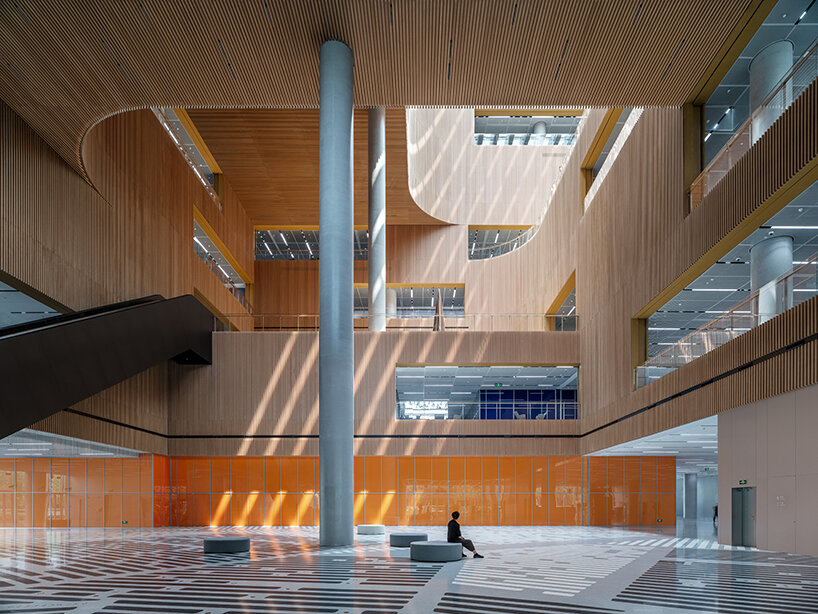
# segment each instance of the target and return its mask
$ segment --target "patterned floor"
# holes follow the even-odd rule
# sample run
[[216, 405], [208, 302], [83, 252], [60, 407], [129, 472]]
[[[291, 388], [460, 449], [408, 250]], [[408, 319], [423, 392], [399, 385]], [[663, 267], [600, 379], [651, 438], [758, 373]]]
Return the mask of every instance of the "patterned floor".
[[[444, 564], [410, 562], [407, 549], [389, 548], [381, 536], [361, 536], [354, 547], [318, 549], [316, 528], [178, 529], [130, 530], [0, 530], [0, 613], [146, 614], [151, 613], [208, 614], [277, 613], [288, 612], [358, 614], [421, 613], [462, 614], [579, 614], [716, 612], [730, 614], [802, 614], [818, 612], [818, 562], [816, 558], [721, 546], [713, 540], [712, 527], [677, 537], [664, 527], [663, 532], [596, 527], [466, 527], [464, 532], [487, 558]], [[203, 555], [201, 539], [212, 534], [248, 534], [253, 542], [250, 554]], [[445, 537], [445, 527], [426, 528], [432, 539]]]

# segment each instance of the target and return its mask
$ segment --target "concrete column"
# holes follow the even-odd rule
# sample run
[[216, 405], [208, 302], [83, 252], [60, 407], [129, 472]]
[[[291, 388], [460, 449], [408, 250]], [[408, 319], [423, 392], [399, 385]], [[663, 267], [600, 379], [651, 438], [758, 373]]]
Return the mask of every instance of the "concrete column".
[[319, 236], [321, 251], [319, 270], [319, 446], [320, 468], [320, 545], [325, 546], [341, 546], [354, 544], [353, 490], [353, 388], [354, 368], [353, 333], [353, 54], [349, 47], [338, 41], [326, 41], [320, 50], [319, 187]]
[[777, 284], [776, 279], [791, 272], [793, 259], [793, 238], [785, 235], [768, 237], [756, 244], [750, 249], [751, 279], [751, 292], [759, 292], [758, 305], [758, 324], [762, 324], [776, 315], [792, 307], [792, 283]]
[[386, 297], [385, 303], [386, 305], [386, 311], [387, 315], [392, 316], [397, 316], [397, 291], [393, 288], [387, 288], [385, 293]]
[[[749, 66], [750, 80], [749, 102], [751, 114], [763, 103], [765, 99], [791, 68], [793, 63], [793, 43], [788, 40], [779, 40], [768, 45], [755, 55]], [[752, 120], [752, 142], [755, 143], [764, 133], [781, 113], [772, 109], [768, 112], [761, 112]], [[789, 104], [791, 100], [791, 86], [784, 93], [781, 100], [775, 104]]]
[[368, 114], [369, 208], [368, 288], [369, 292], [369, 313], [368, 326], [370, 331], [384, 331], [386, 326], [386, 245], [385, 178], [385, 110], [381, 108], [371, 108]]
[[684, 520], [695, 520], [697, 516], [697, 474], [693, 473], [688, 473], [684, 475]]

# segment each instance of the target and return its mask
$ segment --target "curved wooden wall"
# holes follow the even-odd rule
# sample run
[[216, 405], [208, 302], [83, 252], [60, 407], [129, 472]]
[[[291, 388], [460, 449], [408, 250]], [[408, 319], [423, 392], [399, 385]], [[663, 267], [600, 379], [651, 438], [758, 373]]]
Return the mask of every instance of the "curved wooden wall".
[[[47, 146], [9, 107], [0, 104], [0, 271], [41, 293], [45, 298], [72, 311], [157, 293], [169, 296], [197, 292], [222, 311], [236, 313], [244, 309], [192, 251], [193, 205], [200, 209], [243, 266], [252, 274], [253, 248], [252, 228], [240, 204], [226, 185], [224, 208], [220, 212], [150, 111], [120, 114], [94, 128], [86, 143], [87, 158], [102, 195], [94, 190]], [[151, 432], [167, 432], [167, 365], [158, 366], [75, 406], [77, 411], [123, 422]], [[63, 412], [37, 425], [41, 429], [159, 453], [166, 452], [167, 445], [162, 437]]]
[[409, 190], [420, 209], [435, 217], [450, 223], [488, 225], [532, 225], [537, 223], [551, 193], [549, 188], [558, 177], [559, 169], [571, 151], [569, 146], [530, 147], [524, 146], [477, 146], [474, 142], [474, 113], [472, 109], [410, 108], [406, 112]]

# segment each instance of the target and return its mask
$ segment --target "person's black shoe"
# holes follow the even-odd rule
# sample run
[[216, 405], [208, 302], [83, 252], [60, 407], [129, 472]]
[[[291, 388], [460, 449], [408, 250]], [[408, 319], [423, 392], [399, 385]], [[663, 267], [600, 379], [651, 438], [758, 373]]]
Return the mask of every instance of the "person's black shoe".
[[467, 558], [467, 555], [464, 553], [462, 553], [462, 558]]
[[480, 559], [484, 558], [483, 556], [477, 553], [475, 553], [473, 557], [474, 558], [476, 559], [480, 558]]

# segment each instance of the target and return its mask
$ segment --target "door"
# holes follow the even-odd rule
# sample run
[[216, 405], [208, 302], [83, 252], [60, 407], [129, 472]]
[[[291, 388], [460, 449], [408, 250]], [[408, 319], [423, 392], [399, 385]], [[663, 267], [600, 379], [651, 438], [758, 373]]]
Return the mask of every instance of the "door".
[[756, 543], [756, 487], [741, 487], [732, 489], [731, 505], [732, 539], [732, 545], [737, 546], [755, 547]]

